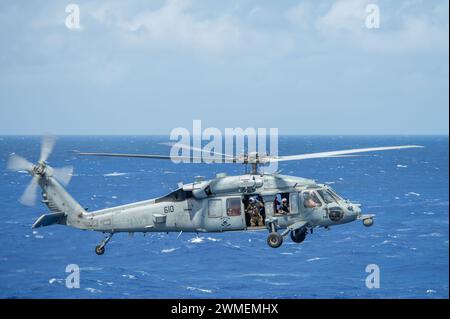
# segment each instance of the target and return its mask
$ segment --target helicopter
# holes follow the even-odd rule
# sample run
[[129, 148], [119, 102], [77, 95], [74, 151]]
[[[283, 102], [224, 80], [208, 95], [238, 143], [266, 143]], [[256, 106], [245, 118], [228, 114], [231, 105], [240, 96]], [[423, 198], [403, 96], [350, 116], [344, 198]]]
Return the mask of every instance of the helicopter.
[[[54, 168], [48, 165], [47, 160], [54, 148], [55, 138], [47, 135], [43, 139], [39, 161], [35, 164], [12, 152], [6, 168], [12, 171], [26, 171], [32, 176], [32, 180], [25, 190], [20, 200], [22, 204], [31, 206], [35, 205], [37, 188], [42, 188], [42, 201], [51, 212], [39, 217], [31, 227], [36, 228], [58, 224], [73, 227], [78, 229], [102, 232], [105, 237], [95, 248], [95, 254], [100, 255], [104, 254], [106, 245], [115, 233], [186, 232], [202, 233], [210, 232], [268, 230], [267, 244], [274, 249], [280, 247], [288, 233], [293, 242], [300, 243], [316, 228], [328, 228], [358, 220], [366, 227], [373, 226], [375, 214], [362, 214], [361, 204], [345, 199], [329, 186], [309, 179], [259, 171], [257, 167], [272, 162], [354, 156], [361, 153], [424, 147], [417, 145], [408, 145], [364, 148], [284, 156], [275, 156], [254, 152], [236, 156], [220, 153], [232, 163], [238, 163], [251, 166], [251, 171], [242, 175], [228, 176], [224, 173], [218, 173], [214, 179], [207, 180], [203, 177], [196, 177], [192, 183], [182, 184], [175, 190], [166, 195], [156, 198], [89, 212], [63, 188], [69, 183], [73, 173], [73, 167]], [[171, 156], [151, 154], [89, 153], [76, 151], [77, 156], [97, 156], [176, 160], [187, 159], [182, 156]]]

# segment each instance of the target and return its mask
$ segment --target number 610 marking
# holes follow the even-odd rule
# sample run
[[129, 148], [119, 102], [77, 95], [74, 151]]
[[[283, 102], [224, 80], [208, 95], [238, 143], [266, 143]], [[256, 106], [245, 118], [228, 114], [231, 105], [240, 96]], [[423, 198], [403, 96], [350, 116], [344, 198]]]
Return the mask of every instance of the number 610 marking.
[[172, 205], [168, 206], [165, 206], [164, 209], [164, 213], [166, 213], [166, 214], [170, 212], [174, 212], [174, 206]]

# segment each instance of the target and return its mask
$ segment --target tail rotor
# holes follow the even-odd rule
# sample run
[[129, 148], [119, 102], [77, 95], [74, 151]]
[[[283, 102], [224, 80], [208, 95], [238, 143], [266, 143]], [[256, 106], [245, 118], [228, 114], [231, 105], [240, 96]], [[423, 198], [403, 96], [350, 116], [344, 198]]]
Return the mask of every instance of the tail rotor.
[[73, 166], [68, 166], [60, 168], [53, 168], [47, 165], [46, 161], [52, 153], [55, 143], [55, 138], [52, 136], [47, 136], [43, 138], [39, 161], [35, 164], [33, 164], [26, 159], [16, 154], [12, 154], [7, 164], [7, 169], [11, 171], [27, 171], [33, 178], [26, 188], [19, 200], [23, 205], [32, 206], [36, 203], [36, 194], [40, 179], [44, 177], [52, 177], [58, 180], [61, 184], [66, 185], [70, 182], [73, 171]]

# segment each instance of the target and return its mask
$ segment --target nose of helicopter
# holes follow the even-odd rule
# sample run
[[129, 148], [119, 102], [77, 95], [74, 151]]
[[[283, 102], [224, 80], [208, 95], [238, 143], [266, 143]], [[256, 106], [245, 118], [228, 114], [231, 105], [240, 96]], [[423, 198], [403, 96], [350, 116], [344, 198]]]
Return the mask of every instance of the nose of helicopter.
[[361, 209], [359, 204], [347, 203], [349, 204], [347, 208], [347, 217], [349, 221], [353, 221], [357, 219], [361, 214]]

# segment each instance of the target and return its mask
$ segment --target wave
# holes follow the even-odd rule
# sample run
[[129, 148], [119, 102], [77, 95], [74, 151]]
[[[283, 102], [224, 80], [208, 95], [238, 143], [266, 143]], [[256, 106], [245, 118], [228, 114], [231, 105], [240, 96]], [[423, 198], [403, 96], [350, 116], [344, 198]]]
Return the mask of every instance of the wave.
[[165, 249], [161, 250], [161, 253], [170, 253], [180, 248], [167, 248], [169, 249]]
[[198, 288], [196, 287], [189, 286], [185, 288], [188, 290], [192, 290], [199, 291], [207, 293], [212, 293], [213, 291], [209, 289]]
[[127, 175], [129, 173], [113, 172], [112, 173], [108, 173], [103, 175], [105, 177], [114, 177]]

